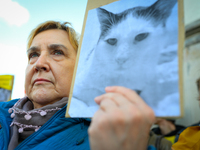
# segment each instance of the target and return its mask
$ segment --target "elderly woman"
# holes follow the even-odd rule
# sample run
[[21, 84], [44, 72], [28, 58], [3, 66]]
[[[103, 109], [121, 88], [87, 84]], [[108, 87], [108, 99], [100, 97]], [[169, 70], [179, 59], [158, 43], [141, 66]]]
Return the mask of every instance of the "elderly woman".
[[0, 102], [0, 150], [27, 149], [80, 149], [78, 150], [87, 149], [116, 149], [147, 149], [148, 136], [149, 130], [155, 118], [152, 109], [148, 107], [138, 95], [133, 91], [123, 87], [106, 87], [106, 94], [95, 98], [96, 103], [100, 105], [100, 109], [96, 112], [90, 124], [90, 119], [78, 118], [65, 118], [65, 112], [71, 84], [78, 46], [77, 35], [73, 28], [69, 27], [69, 23], [61, 23], [52, 21], [48, 21], [40, 25], [33, 30], [29, 37], [27, 54], [28, 58], [28, 64], [26, 70], [25, 85], [26, 97], [8, 102]]

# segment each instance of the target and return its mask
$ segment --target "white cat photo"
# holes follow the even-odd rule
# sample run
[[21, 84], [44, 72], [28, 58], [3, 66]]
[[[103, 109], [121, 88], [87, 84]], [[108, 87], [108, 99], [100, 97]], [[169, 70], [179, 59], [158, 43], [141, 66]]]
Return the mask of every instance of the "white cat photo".
[[177, 0], [120, 0], [89, 11], [87, 18], [86, 26], [83, 38], [77, 71], [74, 84], [72, 97], [70, 102], [69, 115], [72, 117], [92, 117], [99, 107], [94, 100], [95, 97], [105, 93], [105, 87], [118, 85], [127, 87], [137, 92], [144, 100], [148, 105], [152, 107], [156, 115], [160, 117], [168, 116], [175, 117], [180, 116], [180, 111], [178, 67], [178, 4]]

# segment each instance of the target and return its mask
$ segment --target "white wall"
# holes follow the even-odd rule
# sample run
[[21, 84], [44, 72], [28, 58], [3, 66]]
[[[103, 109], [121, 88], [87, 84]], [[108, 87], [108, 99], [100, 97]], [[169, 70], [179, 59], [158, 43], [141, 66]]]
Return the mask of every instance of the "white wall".
[[200, 0], [184, 0], [184, 8], [185, 14], [184, 12], [185, 18], [185, 25], [187, 25], [199, 19], [200, 19]]
[[[183, 80], [184, 88], [183, 86], [184, 94], [184, 117], [181, 119], [177, 119], [177, 124], [181, 124], [187, 126], [197, 122], [200, 121], [200, 111], [198, 97], [198, 92], [196, 84], [196, 80], [200, 77], [200, 41], [199, 43], [193, 44], [186, 47], [183, 51]], [[192, 25], [195, 21], [200, 20], [200, 0], [184, 0], [184, 18], [185, 26]], [[198, 35], [200, 38], [200, 33], [198, 33], [191, 36], [193, 37], [189, 37], [185, 40], [194, 39], [192, 40], [197, 39]]]
[[184, 88], [183, 86], [184, 94], [184, 116], [182, 119], [178, 119], [177, 122], [177, 123], [182, 124], [186, 126], [193, 124], [199, 121], [200, 121], [200, 111], [198, 97], [199, 96], [196, 84], [196, 80], [200, 77], [200, 43], [196, 43], [198, 44], [195, 44], [185, 48], [183, 52], [184, 53], [183, 72]]

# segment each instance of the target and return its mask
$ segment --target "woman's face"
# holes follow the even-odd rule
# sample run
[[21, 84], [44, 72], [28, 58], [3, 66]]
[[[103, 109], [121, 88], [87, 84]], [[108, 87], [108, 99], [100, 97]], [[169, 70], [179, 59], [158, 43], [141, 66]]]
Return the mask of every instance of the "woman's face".
[[39, 108], [49, 104], [51, 104], [59, 100], [64, 97], [68, 97], [70, 89], [76, 57], [76, 52], [72, 46], [69, 41], [68, 35], [66, 31], [57, 29], [50, 29], [37, 34], [33, 40], [31, 45], [27, 52], [28, 58], [28, 65], [26, 69], [25, 86], [26, 93], [29, 98], [33, 103], [35, 108]]

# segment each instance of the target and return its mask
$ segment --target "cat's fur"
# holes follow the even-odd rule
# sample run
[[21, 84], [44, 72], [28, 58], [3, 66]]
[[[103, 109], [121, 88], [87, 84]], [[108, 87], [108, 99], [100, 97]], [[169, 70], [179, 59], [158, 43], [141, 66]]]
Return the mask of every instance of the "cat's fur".
[[[84, 102], [89, 106], [96, 105], [93, 98], [106, 92], [104, 90], [105, 86], [119, 85], [127, 87], [137, 91], [146, 101], [151, 101], [158, 100], [163, 96], [156, 96], [156, 92], [159, 91], [158, 87], [153, 85], [157, 84], [156, 67], [158, 65], [162, 49], [167, 47], [169, 43], [172, 44], [178, 42], [173, 39], [170, 41], [166, 31], [166, 22], [171, 13], [172, 9], [177, 2], [177, 0], [159, 0], [148, 7], [136, 7], [129, 9], [117, 14], [108, 11], [102, 8], [98, 8], [97, 11], [101, 32], [99, 39], [95, 48], [88, 55], [89, 66], [85, 68], [85, 72], [81, 76], [81, 81], [76, 77], [73, 96], [74, 97]], [[165, 94], [173, 92], [174, 88], [168, 90]]]

